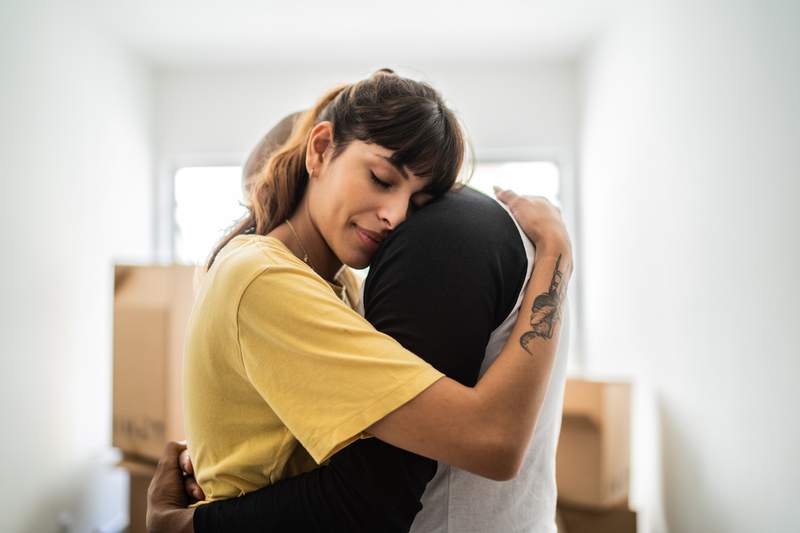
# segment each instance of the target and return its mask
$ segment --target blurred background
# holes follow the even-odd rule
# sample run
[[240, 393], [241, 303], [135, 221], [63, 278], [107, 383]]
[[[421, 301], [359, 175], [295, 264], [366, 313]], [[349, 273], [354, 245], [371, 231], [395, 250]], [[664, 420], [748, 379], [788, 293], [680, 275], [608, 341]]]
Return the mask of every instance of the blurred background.
[[800, 2], [789, 0], [601, 1], [553, 0], [321, 2], [138, 0], [0, 1], [0, 213], [3, 259], [0, 273], [0, 530], [14, 532], [119, 531], [127, 525], [128, 479], [112, 446], [114, 263], [200, 262], [219, 233], [240, 211], [240, 165], [262, 134], [287, 113], [306, 108], [332, 84], [357, 80], [383, 66], [432, 83], [445, 97], [468, 129], [477, 161], [476, 188], [500, 182], [559, 201], [573, 234], [576, 255], [570, 373], [631, 383], [630, 500], [642, 532], [800, 532], [800, 432], [797, 383], [800, 372], [800, 210]]

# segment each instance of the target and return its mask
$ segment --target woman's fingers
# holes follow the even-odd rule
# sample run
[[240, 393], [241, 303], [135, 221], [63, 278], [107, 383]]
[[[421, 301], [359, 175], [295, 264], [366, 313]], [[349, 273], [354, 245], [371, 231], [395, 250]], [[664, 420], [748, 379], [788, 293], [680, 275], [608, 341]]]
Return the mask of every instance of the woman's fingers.
[[546, 197], [528, 196], [519, 196], [513, 191], [494, 186], [494, 191], [498, 200], [505, 204], [514, 218], [528, 237], [537, 248], [543, 244], [553, 242], [568, 246], [569, 238], [561, 216], [561, 212]]
[[507, 205], [510, 205], [518, 196], [514, 191], [510, 190], [505, 190], [495, 185], [493, 187], [496, 197], [502, 202]]
[[525, 203], [526, 199], [518, 195], [512, 190], [505, 190], [497, 186], [494, 186], [494, 190], [497, 198], [510, 209], [509, 210], [515, 218], [519, 219], [519, 212], [521, 205]]

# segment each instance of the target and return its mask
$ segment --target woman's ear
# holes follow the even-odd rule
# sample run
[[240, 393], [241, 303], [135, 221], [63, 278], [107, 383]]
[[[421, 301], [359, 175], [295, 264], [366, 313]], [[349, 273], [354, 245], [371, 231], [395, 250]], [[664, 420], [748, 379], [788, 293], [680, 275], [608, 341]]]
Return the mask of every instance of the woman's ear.
[[317, 176], [323, 163], [325, 154], [332, 145], [332, 123], [328, 121], [323, 121], [313, 127], [309, 135], [306, 153], [306, 165], [309, 176]]

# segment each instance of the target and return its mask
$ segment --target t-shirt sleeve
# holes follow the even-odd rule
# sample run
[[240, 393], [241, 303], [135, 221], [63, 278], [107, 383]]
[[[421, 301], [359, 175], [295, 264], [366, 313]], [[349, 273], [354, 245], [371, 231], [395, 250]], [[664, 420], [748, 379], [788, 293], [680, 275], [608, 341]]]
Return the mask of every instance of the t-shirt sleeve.
[[251, 384], [317, 463], [322, 463], [334, 453], [361, 436], [364, 430], [417, 395], [444, 375], [404, 348], [390, 337], [380, 332], [336, 297], [331, 289], [315, 274], [294, 266], [271, 266], [256, 276], [243, 293], [237, 315], [239, 340], [243, 367]]

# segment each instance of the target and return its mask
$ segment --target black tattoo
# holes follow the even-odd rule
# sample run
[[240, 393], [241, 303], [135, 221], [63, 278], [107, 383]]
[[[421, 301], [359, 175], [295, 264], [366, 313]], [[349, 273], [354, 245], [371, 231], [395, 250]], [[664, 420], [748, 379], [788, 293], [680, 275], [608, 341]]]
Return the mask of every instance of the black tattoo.
[[534, 300], [531, 310], [530, 326], [532, 330], [523, 334], [520, 339], [520, 344], [529, 354], [533, 355], [528, 346], [537, 337], [551, 339], [561, 318], [561, 305], [563, 294], [562, 278], [563, 274], [559, 269], [562, 256], [559, 255], [556, 262], [552, 280], [548, 292], [538, 295]]

